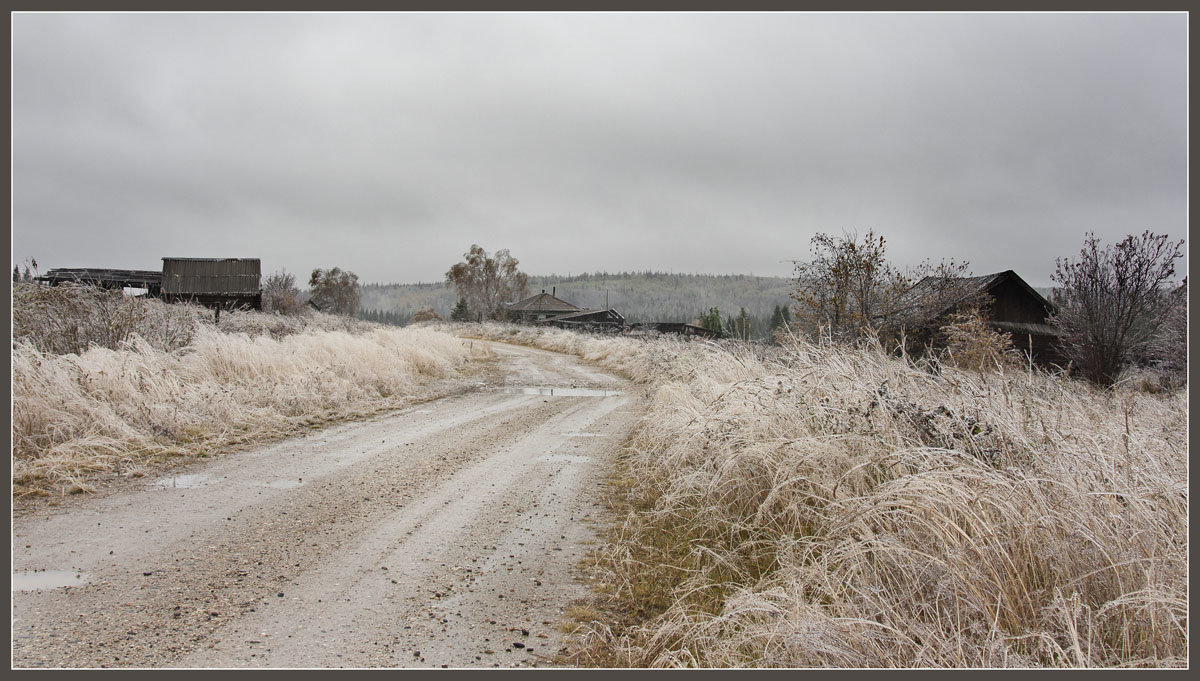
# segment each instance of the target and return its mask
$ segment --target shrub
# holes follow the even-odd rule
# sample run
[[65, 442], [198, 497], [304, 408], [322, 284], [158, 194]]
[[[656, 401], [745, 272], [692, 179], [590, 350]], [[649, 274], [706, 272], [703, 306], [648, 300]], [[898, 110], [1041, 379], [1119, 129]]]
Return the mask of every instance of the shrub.
[[984, 313], [977, 306], [956, 313], [950, 316], [948, 323], [940, 328], [944, 343], [942, 358], [948, 363], [958, 367], [979, 371], [992, 371], [1002, 369], [1005, 365], [1014, 363], [1017, 358], [1010, 334], [988, 327]]
[[211, 314], [202, 307], [183, 304], [169, 305], [154, 298], [127, 296], [120, 290], [106, 290], [91, 286], [68, 284], [50, 287], [21, 283], [13, 286], [13, 342], [26, 342], [46, 354], [81, 354], [93, 345], [114, 350], [136, 335], [152, 347], [164, 351], [171, 351], [189, 345], [199, 326], [210, 322]]
[[1163, 374], [1164, 382], [1173, 387], [1185, 386], [1187, 379], [1187, 361], [1188, 345], [1187, 340], [1188, 321], [1187, 298], [1187, 282], [1185, 277], [1184, 283], [1167, 295], [1167, 306], [1162, 318], [1159, 328], [1148, 349], [1148, 358], [1150, 363]]
[[1050, 321], [1062, 330], [1061, 348], [1083, 377], [1098, 385], [1109, 386], [1116, 382], [1123, 367], [1132, 362], [1149, 360], [1154, 354], [1153, 347], [1165, 320], [1169, 320], [1173, 301], [1165, 288], [1174, 274], [1174, 262], [1181, 257], [1183, 241], [1172, 243], [1164, 236], [1146, 232], [1139, 236], [1130, 235], [1116, 245], [1101, 249], [1094, 234], [1087, 235], [1078, 260], [1058, 259], [1056, 272], [1051, 278], [1061, 285], [1057, 292], [1057, 309]]
[[428, 322], [433, 321], [444, 321], [442, 317], [432, 308], [426, 308], [417, 311], [413, 314], [411, 319], [412, 323]]
[[294, 275], [288, 273], [284, 269], [271, 274], [265, 279], [262, 289], [262, 308], [264, 312], [286, 315], [296, 315], [304, 313], [307, 307], [301, 299], [301, 293], [296, 284]]

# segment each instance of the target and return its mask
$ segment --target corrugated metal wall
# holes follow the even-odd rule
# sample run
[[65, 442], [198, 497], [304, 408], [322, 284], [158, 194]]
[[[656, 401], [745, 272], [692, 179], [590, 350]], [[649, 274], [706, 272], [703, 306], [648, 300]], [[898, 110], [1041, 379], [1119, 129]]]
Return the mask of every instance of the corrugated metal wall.
[[259, 259], [239, 259], [163, 258], [163, 294], [168, 295], [221, 295], [254, 296], [260, 291], [261, 264]]

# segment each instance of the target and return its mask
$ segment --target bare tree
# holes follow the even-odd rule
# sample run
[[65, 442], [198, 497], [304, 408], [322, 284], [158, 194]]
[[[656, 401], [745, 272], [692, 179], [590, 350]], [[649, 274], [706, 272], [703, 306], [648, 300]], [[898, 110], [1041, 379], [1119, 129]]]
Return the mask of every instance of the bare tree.
[[[836, 340], [848, 341], [870, 333], [896, 337], [905, 329], [928, 323], [927, 315], [939, 305], [929, 297], [949, 300], [962, 294], [957, 280], [966, 270], [966, 263], [944, 262], [935, 267], [928, 262], [906, 271], [893, 266], [886, 258], [886, 239], [869, 230], [860, 241], [855, 233], [848, 233], [839, 238], [818, 232], [810, 242], [811, 259], [806, 262], [795, 262], [796, 288], [791, 297], [796, 301], [795, 310], [796, 323], [800, 330], [810, 334], [827, 334]], [[915, 301], [909, 294], [918, 280], [927, 275], [932, 275], [928, 294]]]
[[[20, 280], [25, 283], [33, 283], [39, 274], [36, 258], [30, 257], [25, 259], [23, 273]], [[14, 269], [14, 274], [17, 272]]]
[[269, 275], [264, 281], [262, 295], [262, 306], [264, 312], [275, 312], [286, 315], [295, 315], [300, 313], [305, 309], [301, 299], [301, 293], [296, 284], [294, 276], [284, 270], [280, 270]]
[[492, 258], [479, 246], [473, 244], [464, 257], [464, 261], [454, 265], [446, 274], [447, 282], [456, 285], [460, 298], [466, 299], [468, 306], [471, 310], [481, 312], [490, 319], [501, 319], [504, 314], [504, 303], [510, 301], [514, 296], [523, 297], [527, 290], [527, 275], [517, 269], [519, 261], [510, 255], [507, 249], [498, 250]]
[[1116, 245], [1103, 248], [1094, 234], [1087, 233], [1078, 261], [1056, 258], [1056, 271], [1052, 278], [1060, 286], [1055, 295], [1056, 311], [1049, 320], [1062, 331], [1061, 349], [1081, 375], [1095, 384], [1109, 386], [1115, 383], [1123, 366], [1131, 362], [1145, 360], [1152, 356], [1152, 346], [1171, 310], [1172, 301], [1166, 289], [1175, 272], [1174, 262], [1182, 256], [1183, 240], [1171, 244], [1166, 236], [1145, 232], [1139, 236], [1130, 235]]
[[892, 297], [893, 289], [901, 288], [896, 283], [897, 274], [887, 262], [884, 256], [886, 249], [884, 238], [869, 230], [860, 244], [856, 234], [845, 234], [840, 239], [820, 232], [810, 240], [811, 259], [806, 262], [795, 262], [795, 270], [797, 287], [792, 296], [797, 303], [796, 320], [801, 329], [811, 334], [824, 332], [838, 340], [849, 340], [858, 336], [880, 312], [886, 298]]
[[309, 283], [311, 300], [323, 311], [338, 315], [355, 316], [359, 308], [361, 293], [357, 275], [349, 271], [343, 271], [338, 266], [329, 270], [313, 269]]

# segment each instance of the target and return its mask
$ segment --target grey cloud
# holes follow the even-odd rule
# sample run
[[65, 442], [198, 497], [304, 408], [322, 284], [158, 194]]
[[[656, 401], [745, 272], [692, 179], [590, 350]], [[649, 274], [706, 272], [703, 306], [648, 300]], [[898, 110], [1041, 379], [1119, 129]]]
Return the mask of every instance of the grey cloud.
[[172, 253], [260, 256], [266, 268], [299, 272], [340, 263], [369, 281], [435, 280], [472, 243], [511, 249], [530, 273], [643, 268], [787, 274], [814, 232], [873, 228], [889, 237], [896, 257], [909, 265], [926, 257], [967, 259], [979, 273], [1012, 267], [1037, 284], [1047, 283], [1055, 256], [1076, 252], [1085, 229], [1111, 240], [1148, 228], [1182, 237], [1186, 226], [1186, 14], [955, 15], [657, 14], [115, 15], [17, 14], [13, 22], [14, 257], [36, 255], [42, 264], [140, 266]]

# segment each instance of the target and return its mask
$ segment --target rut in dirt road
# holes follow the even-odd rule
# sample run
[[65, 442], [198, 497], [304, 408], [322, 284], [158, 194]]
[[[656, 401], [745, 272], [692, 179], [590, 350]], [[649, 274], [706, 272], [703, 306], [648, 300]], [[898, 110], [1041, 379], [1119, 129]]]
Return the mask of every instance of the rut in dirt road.
[[[464, 395], [437, 400], [370, 421], [348, 424], [188, 468], [187, 472], [144, 481], [135, 488], [78, 500], [14, 519], [13, 666], [291, 667], [522, 666], [547, 662], [562, 645], [563, 608], [586, 592], [573, 570], [594, 537], [590, 524], [603, 502], [605, 474], [638, 413], [637, 395], [629, 384], [561, 354], [493, 344], [504, 379]], [[39, 573], [50, 587], [35, 589]], [[59, 575], [72, 586], [53, 585]]]

